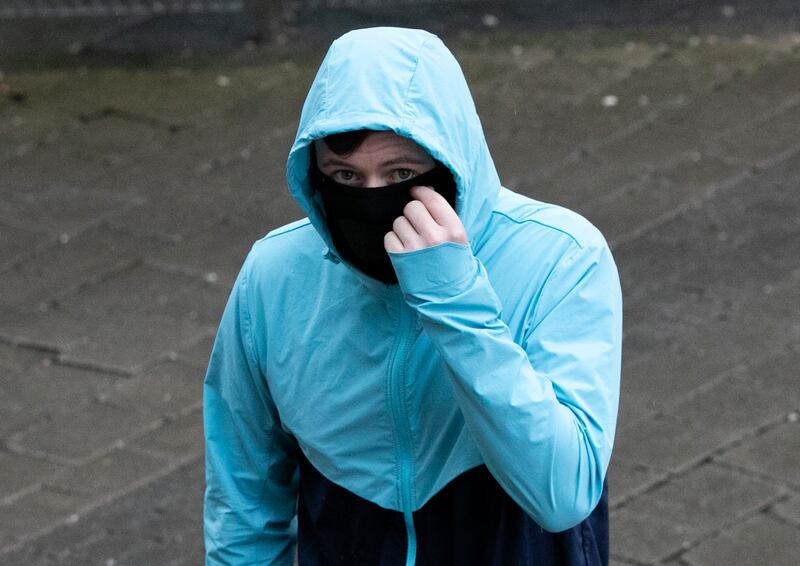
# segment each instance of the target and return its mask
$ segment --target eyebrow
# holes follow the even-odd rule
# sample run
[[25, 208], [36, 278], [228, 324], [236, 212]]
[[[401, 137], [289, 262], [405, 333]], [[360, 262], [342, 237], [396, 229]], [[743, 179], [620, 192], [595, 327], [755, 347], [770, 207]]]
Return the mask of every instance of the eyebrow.
[[[423, 165], [429, 165], [428, 161], [416, 157], [405, 155], [407, 156], [400, 156], [381, 163], [380, 167], [385, 167], [400, 164]], [[334, 158], [327, 158], [322, 162], [321, 167], [336, 166], [353, 167], [352, 164], [342, 160]]]

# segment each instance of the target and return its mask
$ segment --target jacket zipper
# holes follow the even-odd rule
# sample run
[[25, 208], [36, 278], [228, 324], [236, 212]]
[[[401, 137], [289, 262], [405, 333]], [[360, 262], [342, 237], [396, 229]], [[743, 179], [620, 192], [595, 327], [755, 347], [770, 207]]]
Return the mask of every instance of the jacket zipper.
[[399, 333], [397, 344], [390, 361], [388, 380], [388, 397], [397, 436], [397, 443], [396, 452], [399, 464], [399, 481], [400, 499], [406, 528], [407, 542], [406, 566], [414, 566], [416, 557], [416, 537], [414, 528], [412, 511], [413, 505], [412, 481], [413, 475], [413, 459], [411, 437], [403, 394], [404, 384], [404, 363], [413, 328], [413, 314], [406, 306], [401, 296]]

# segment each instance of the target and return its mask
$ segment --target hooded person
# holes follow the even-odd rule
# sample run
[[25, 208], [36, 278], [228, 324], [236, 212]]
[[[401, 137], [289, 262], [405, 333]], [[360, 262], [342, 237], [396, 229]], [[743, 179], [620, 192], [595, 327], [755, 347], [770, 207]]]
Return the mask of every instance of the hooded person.
[[[207, 565], [284, 564], [513, 566], [606, 564], [608, 560], [607, 471], [613, 443], [618, 402], [621, 341], [621, 297], [617, 272], [606, 241], [590, 223], [571, 211], [522, 196], [501, 186], [466, 82], [454, 57], [437, 37], [421, 30], [375, 28], [349, 32], [332, 44], [308, 93], [287, 165], [288, 188], [308, 217], [274, 230], [254, 244], [235, 283], [219, 327], [203, 387], [206, 452], [205, 540]], [[404, 213], [403, 202], [421, 195], [396, 178], [388, 187], [347, 185], [351, 175], [329, 175], [319, 168], [317, 147], [345, 132], [375, 133], [412, 142], [432, 161], [424, 181], [438, 191], [464, 236], [384, 255], [374, 248], [386, 225], [368, 226], [372, 215]], [[369, 193], [370, 205], [359, 205], [360, 192]], [[381, 243], [392, 249], [388, 232]]]

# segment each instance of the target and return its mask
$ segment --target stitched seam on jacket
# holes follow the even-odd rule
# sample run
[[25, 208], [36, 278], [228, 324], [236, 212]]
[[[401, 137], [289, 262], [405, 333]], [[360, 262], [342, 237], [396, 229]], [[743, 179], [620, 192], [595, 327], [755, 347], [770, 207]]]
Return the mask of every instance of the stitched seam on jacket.
[[422, 51], [423, 51], [428, 43], [434, 36], [427, 38], [421, 43], [417, 53], [414, 69], [411, 74], [403, 101], [403, 126], [406, 127], [406, 121], [411, 117], [409, 110], [410, 105], [409, 100], [411, 89], [414, 82], [419, 65]]
[[[556, 272], [566, 263], [573, 260], [583, 249], [579, 248], [561, 256], [548, 275], [542, 285], [541, 291], [538, 296], [537, 303], [531, 316], [531, 321], [534, 323], [529, 330], [528, 334], [523, 337], [523, 347], [527, 352], [528, 341], [541, 323], [543, 319], [537, 321], [540, 312], [541, 300], [545, 293]], [[563, 296], [557, 297], [554, 305], [550, 311], [563, 301], [566, 296], [574, 289], [574, 284]]]
[[249, 302], [247, 295], [249, 287], [248, 285], [249, 281], [248, 272], [250, 265], [250, 261], [247, 261], [247, 267], [243, 272], [241, 278], [240, 289], [241, 293], [238, 306], [239, 314], [242, 320], [242, 332], [244, 336], [243, 345], [247, 356], [251, 364], [256, 368], [260, 370], [260, 365], [255, 355], [255, 346], [252, 334], [252, 322], [250, 317]]
[[[262, 372], [260, 362], [255, 353], [255, 346], [252, 331], [252, 322], [250, 316], [249, 300], [248, 299], [250, 258], [248, 257], [241, 276], [239, 304], [238, 307], [240, 317], [242, 321], [243, 346], [245, 351], [245, 354], [255, 370], [259, 372], [259, 376], [252, 375], [250, 379], [257, 380]], [[271, 464], [275, 453], [270, 448], [267, 452], [265, 466], [268, 468]], [[274, 429], [267, 431], [267, 444], [271, 443], [274, 436]], [[267, 383], [264, 384], [269, 395], [269, 388]], [[280, 426], [278, 422], [274, 426]]]
[[294, 231], [311, 226], [310, 220], [306, 219], [305, 223], [299, 225], [289, 229], [277, 229], [277, 231], [271, 233], [266, 235], [256, 242], [257, 243], [264, 240], [272, 239], [285, 234], [288, 234]]
[[535, 219], [526, 219], [518, 220], [501, 211], [494, 210], [492, 213], [503, 217], [516, 224], [533, 223], [553, 230], [562, 233], [574, 242], [576, 246], [582, 249], [585, 247], [573, 234], [555, 226], [545, 223]]

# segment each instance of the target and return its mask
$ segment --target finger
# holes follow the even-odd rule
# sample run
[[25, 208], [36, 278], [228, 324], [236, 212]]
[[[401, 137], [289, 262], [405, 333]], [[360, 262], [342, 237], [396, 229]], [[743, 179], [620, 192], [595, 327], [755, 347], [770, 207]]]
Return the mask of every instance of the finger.
[[405, 251], [402, 242], [394, 232], [391, 231], [384, 235], [384, 247], [387, 252], [399, 253]]
[[434, 221], [445, 230], [446, 240], [464, 244], [468, 243], [466, 232], [462, 222], [453, 208], [444, 197], [429, 187], [418, 187], [412, 188], [411, 193], [413, 197], [423, 203]]
[[400, 240], [405, 251], [408, 251], [424, 247], [423, 239], [414, 229], [410, 222], [404, 216], [399, 216], [394, 222], [391, 228]]
[[448, 226], [456, 222], [460, 223], [457, 213], [445, 198], [430, 187], [422, 186], [416, 186], [411, 189], [412, 196], [423, 203], [436, 223], [442, 226]]
[[403, 214], [408, 220], [416, 232], [422, 237], [426, 244], [431, 245], [440, 242], [445, 235], [445, 230], [435, 221], [426, 207], [420, 200], [412, 200], [404, 207]]

